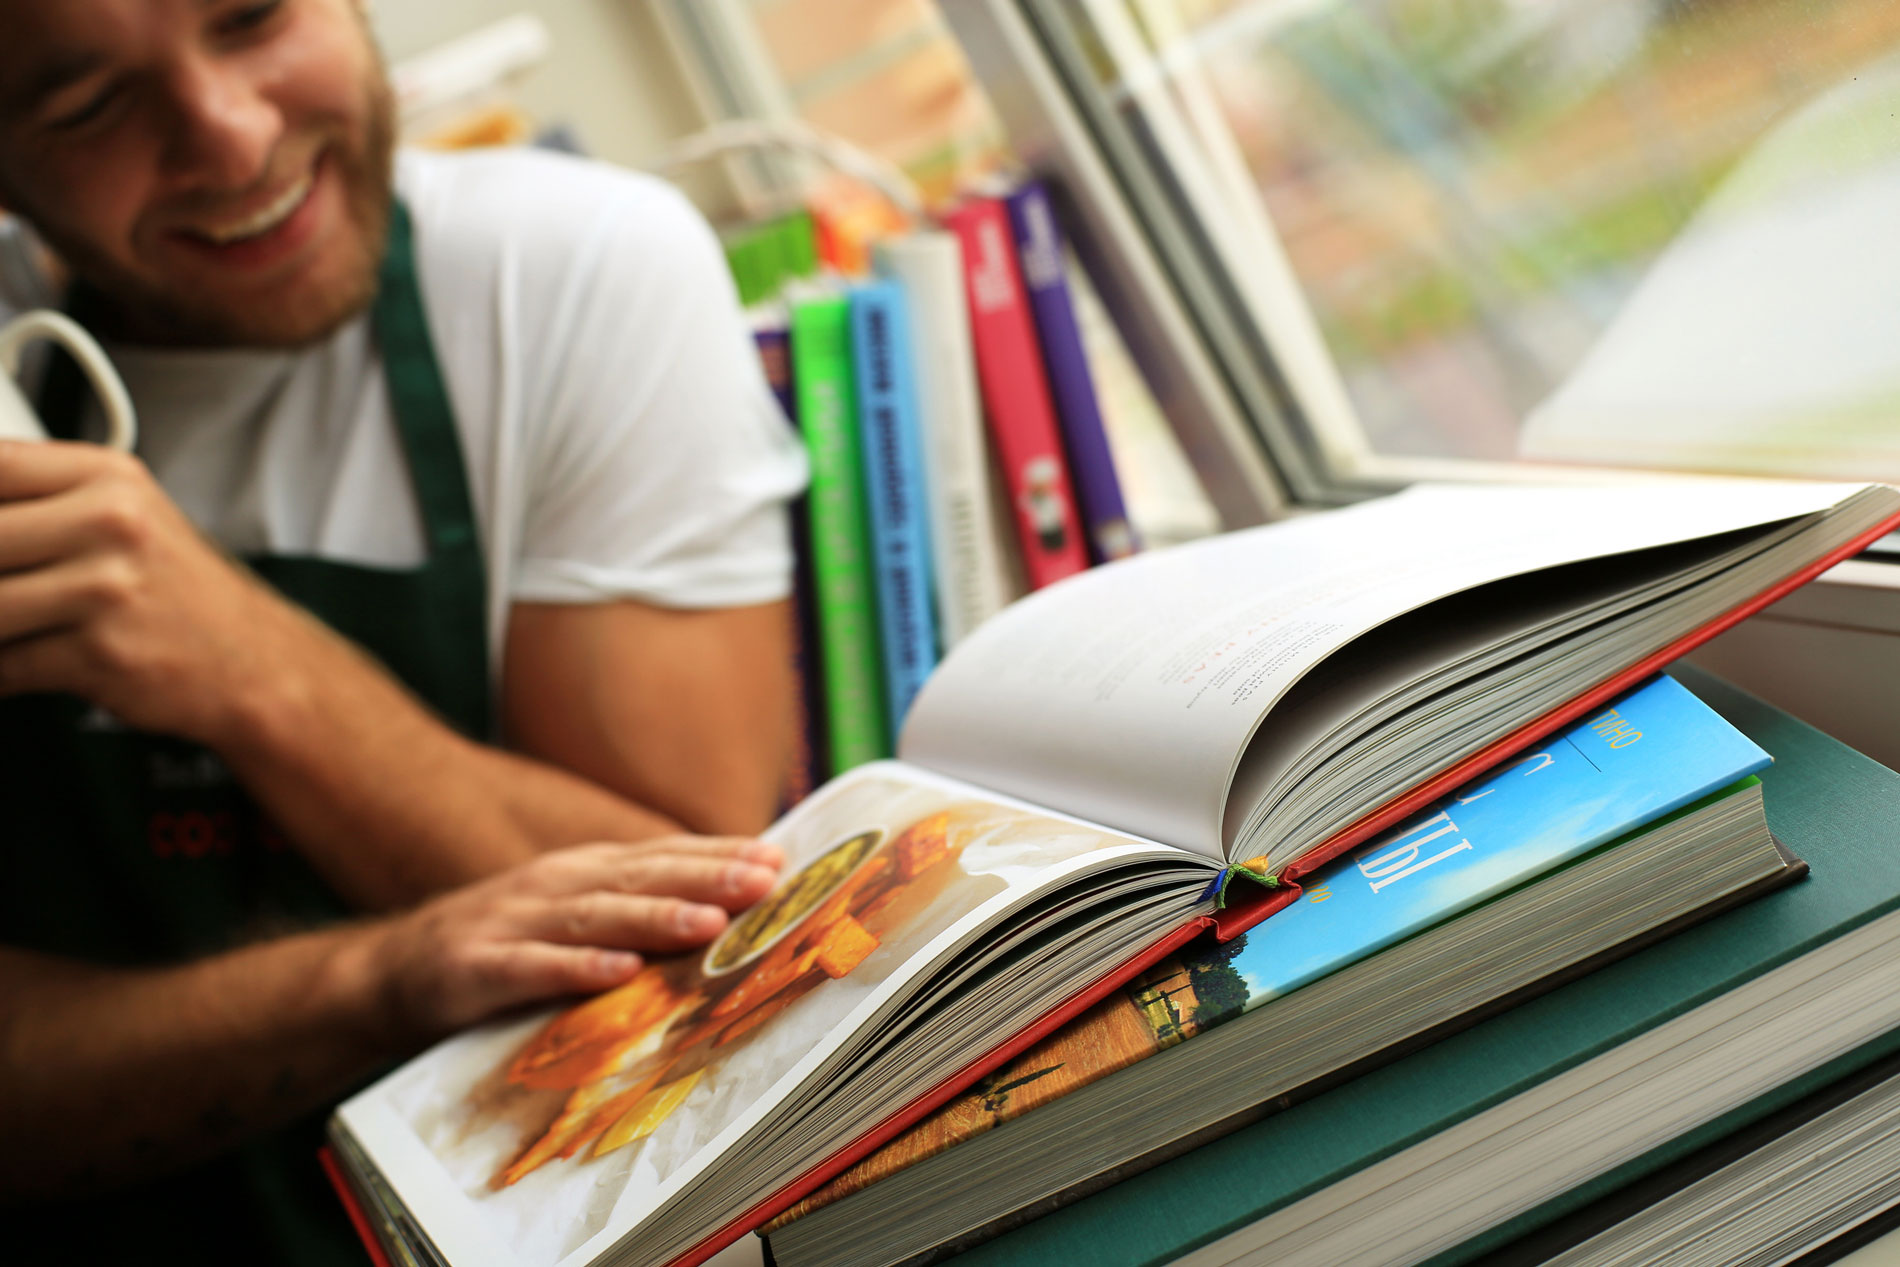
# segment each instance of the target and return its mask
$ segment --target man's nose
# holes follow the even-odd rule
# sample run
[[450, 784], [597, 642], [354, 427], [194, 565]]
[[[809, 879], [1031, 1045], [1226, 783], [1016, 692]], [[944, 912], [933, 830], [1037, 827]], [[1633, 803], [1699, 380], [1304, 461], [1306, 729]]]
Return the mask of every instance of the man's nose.
[[172, 88], [175, 116], [167, 163], [176, 174], [213, 188], [228, 190], [247, 188], [263, 177], [284, 125], [282, 112], [260, 85], [243, 72], [241, 64], [206, 57], [189, 61], [176, 70]]

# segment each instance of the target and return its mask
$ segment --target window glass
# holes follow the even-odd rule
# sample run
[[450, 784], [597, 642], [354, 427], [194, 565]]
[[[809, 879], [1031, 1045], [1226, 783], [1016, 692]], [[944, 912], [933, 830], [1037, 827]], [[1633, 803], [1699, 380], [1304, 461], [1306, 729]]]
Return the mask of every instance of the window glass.
[[1095, 78], [1089, 90], [1137, 135], [1149, 178], [1167, 184], [1233, 279], [1233, 303], [1262, 328], [1324, 450], [1391, 459], [1537, 459], [1900, 478], [1900, 7], [1889, 0], [1053, 0], [1036, 5]]
[[1004, 166], [1007, 156], [1001, 129], [935, 5], [924, 0], [754, 0], [751, 9], [757, 31], [793, 104], [806, 122], [868, 150], [902, 168], [932, 202], [943, 200], [960, 186]]

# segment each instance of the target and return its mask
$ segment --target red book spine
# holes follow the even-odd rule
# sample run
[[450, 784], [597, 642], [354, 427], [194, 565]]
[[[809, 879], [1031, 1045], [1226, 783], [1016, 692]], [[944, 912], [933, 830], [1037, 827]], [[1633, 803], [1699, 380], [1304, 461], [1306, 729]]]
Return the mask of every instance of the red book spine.
[[998, 199], [980, 198], [964, 203], [947, 220], [962, 246], [972, 336], [985, 412], [1004, 478], [1030, 585], [1038, 588], [1086, 569], [1088, 562], [1077, 505], [1063, 452], [1048, 384], [1004, 204]]

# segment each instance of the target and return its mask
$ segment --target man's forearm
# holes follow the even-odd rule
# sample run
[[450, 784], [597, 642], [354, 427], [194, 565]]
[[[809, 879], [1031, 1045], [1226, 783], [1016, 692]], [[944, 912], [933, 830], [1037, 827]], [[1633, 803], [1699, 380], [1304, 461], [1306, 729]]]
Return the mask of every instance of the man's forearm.
[[250, 693], [215, 746], [235, 774], [325, 878], [350, 901], [371, 910], [396, 908], [530, 859], [546, 849], [593, 840], [642, 840], [679, 830], [676, 824], [575, 775], [466, 739], [448, 728], [357, 650], [309, 620], [298, 655], [286, 658], [268, 686]]
[[749, 840], [673, 837], [637, 845], [600, 844], [541, 855], [529, 864], [432, 900], [405, 914], [251, 946], [182, 966], [152, 969], [106, 968], [0, 947], [0, 1205], [91, 1192], [186, 1166], [330, 1100], [385, 1060], [507, 1011], [557, 998], [594, 993], [624, 984], [650, 955], [696, 949], [721, 933], [730, 918], [770, 890], [783, 856], [772, 846]]
[[391, 1054], [374, 979], [357, 955], [369, 936], [359, 927], [290, 938], [178, 968], [118, 971], [0, 948], [0, 1139], [0, 1201], [45, 1199], [84, 1192], [192, 1163], [327, 1101]]

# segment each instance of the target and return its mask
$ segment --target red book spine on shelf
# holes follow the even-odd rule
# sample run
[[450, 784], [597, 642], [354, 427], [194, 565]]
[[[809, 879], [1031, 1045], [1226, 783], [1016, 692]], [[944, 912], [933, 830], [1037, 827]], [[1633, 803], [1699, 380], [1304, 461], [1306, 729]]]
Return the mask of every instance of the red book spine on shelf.
[[1042, 358], [1004, 204], [998, 199], [978, 198], [961, 205], [948, 219], [948, 226], [960, 239], [978, 376], [990, 432], [1000, 462], [1029, 582], [1038, 588], [1086, 569], [1088, 562], [1076, 501], [1064, 456]]

